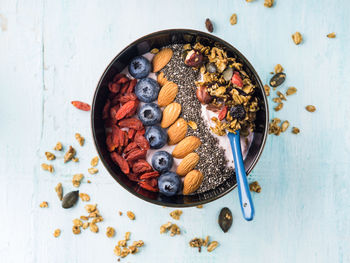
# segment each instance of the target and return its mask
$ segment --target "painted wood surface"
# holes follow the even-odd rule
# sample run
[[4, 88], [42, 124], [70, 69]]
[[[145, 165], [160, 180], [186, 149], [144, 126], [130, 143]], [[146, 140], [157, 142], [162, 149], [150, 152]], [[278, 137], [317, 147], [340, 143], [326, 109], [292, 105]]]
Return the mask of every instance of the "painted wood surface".
[[[336, 1], [278, 1], [273, 9], [264, 8], [262, 0], [249, 3], [242, 0], [226, 1], [88, 1], [0, 0], [0, 7], [0, 122], [0, 205], [2, 213], [0, 217], [0, 262], [117, 262], [112, 250], [126, 230], [132, 232], [132, 239], [143, 239], [146, 244], [140, 253], [128, 257], [125, 262], [350, 262], [350, 165], [349, 100], [350, 96], [349, 1], [344, 0]], [[251, 175], [250, 180], [257, 179], [262, 187], [262, 193], [253, 195], [257, 216], [250, 224], [241, 218], [236, 190], [201, 209], [187, 208], [178, 223], [183, 233], [176, 237], [159, 234], [159, 226], [171, 219], [168, 214], [173, 210], [145, 203], [125, 191], [114, 181], [100, 163], [98, 175], [88, 175], [87, 170], [91, 158], [96, 155], [91, 136], [89, 114], [75, 110], [69, 102], [75, 99], [90, 101], [99, 78], [106, 66], [117, 53], [130, 42], [148, 33], [167, 28], [190, 28], [204, 30], [204, 19], [209, 16], [214, 23], [214, 34], [233, 44], [251, 61], [265, 84], [268, 80], [275, 64], [282, 64], [287, 74], [286, 83], [281, 89], [291, 86], [299, 88], [297, 94], [290, 97], [278, 114], [271, 110], [271, 116], [289, 120], [291, 125], [301, 128], [300, 135], [293, 135], [289, 131], [278, 137], [270, 136], [261, 159]], [[53, 186], [62, 181], [66, 192], [71, 189], [71, 175], [82, 171], [92, 183], [83, 183], [79, 190], [89, 193], [93, 201], [97, 203], [105, 221], [100, 224], [100, 233], [96, 234], [86, 231], [76, 236], [71, 233], [72, 219], [84, 213], [82, 204], [64, 212], [59, 205]], [[53, 175], [43, 171], [39, 167], [44, 160], [44, 151], [51, 150], [59, 139], [66, 147], [71, 144], [77, 147], [80, 162], [63, 165], [61, 153], [54, 163], [56, 171]], [[192, 237], [209, 235], [221, 244], [211, 255], [205, 251], [199, 253], [187, 245]], [[234, 225], [228, 233], [223, 234], [216, 223], [219, 210], [227, 205], [234, 213]], [[290, 35], [299, 30], [305, 39], [301, 45], [295, 46]], [[106, 226], [116, 227], [117, 236], [110, 240], [104, 235]], [[74, 132], [80, 132], [86, 139], [86, 145], [81, 148], [74, 139]], [[229, 18], [232, 13], [238, 13], [238, 24], [230, 27]], [[136, 221], [130, 221], [125, 215], [126, 210], [135, 211]], [[309, 114], [304, 108], [308, 104], [316, 105], [318, 111]], [[61, 236], [55, 240], [52, 233], [57, 228], [63, 229]], [[49, 208], [41, 209], [38, 204], [45, 200], [49, 202]], [[336, 39], [326, 39], [326, 34], [334, 31], [337, 35]], [[121, 218], [118, 214], [119, 209], [125, 213]]]

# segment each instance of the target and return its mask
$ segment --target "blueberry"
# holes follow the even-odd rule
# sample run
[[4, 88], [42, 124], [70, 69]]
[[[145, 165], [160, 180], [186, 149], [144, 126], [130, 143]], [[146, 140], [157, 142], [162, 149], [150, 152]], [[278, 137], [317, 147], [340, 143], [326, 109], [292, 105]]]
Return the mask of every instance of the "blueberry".
[[230, 109], [230, 116], [231, 116], [236, 119], [241, 120], [243, 120], [245, 118], [246, 114], [246, 112], [243, 106], [242, 105], [238, 105], [233, 107]]
[[167, 173], [163, 173], [158, 179], [158, 186], [160, 193], [161, 193], [167, 196], [172, 196], [179, 192], [181, 189], [181, 181], [179, 177], [176, 173], [172, 172], [165, 172]]
[[159, 126], [151, 126], [146, 128], [145, 137], [148, 141], [150, 145], [150, 148], [155, 149], [159, 149], [163, 147], [166, 143], [167, 139], [167, 135], [166, 131]]
[[154, 169], [162, 173], [170, 170], [173, 164], [173, 159], [172, 155], [165, 151], [157, 151], [152, 157], [152, 165]]
[[138, 116], [139, 118], [145, 126], [151, 126], [156, 124], [160, 122], [162, 117], [162, 112], [158, 106], [157, 104], [153, 103], [146, 103], [148, 104], [144, 104], [140, 109], [138, 113]]
[[133, 58], [130, 63], [128, 69], [130, 74], [135, 78], [140, 79], [144, 78], [148, 76], [151, 70], [151, 65], [149, 61], [144, 57], [143, 56], [140, 56]]
[[148, 103], [154, 101], [158, 96], [158, 95], [160, 88], [158, 84], [154, 79], [148, 78], [143, 78], [145, 79], [141, 79], [136, 85], [135, 89], [135, 93], [139, 100], [143, 102], [147, 102]]

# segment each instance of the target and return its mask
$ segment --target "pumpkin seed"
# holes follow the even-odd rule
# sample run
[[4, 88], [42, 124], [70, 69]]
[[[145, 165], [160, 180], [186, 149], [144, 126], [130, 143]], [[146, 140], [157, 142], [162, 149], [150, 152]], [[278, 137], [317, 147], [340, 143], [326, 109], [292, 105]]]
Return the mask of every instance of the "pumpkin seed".
[[287, 97], [288, 96], [296, 93], [297, 91], [298, 90], [294, 87], [289, 87], [286, 92]]
[[307, 111], [311, 112], [315, 112], [316, 111], [316, 107], [312, 105], [308, 105], [305, 107]]
[[229, 208], [225, 207], [223, 208], [222, 208], [220, 213], [219, 216], [218, 220], [220, 228], [222, 229], [225, 234], [228, 230], [229, 230], [232, 225], [233, 219], [232, 214]]
[[79, 196], [79, 192], [78, 190], [76, 191], [72, 191], [66, 194], [63, 198], [62, 203], [62, 207], [66, 209], [74, 206], [78, 200]]
[[286, 76], [286, 74], [282, 72], [276, 74], [271, 78], [270, 82], [270, 86], [273, 87], [277, 87], [281, 85], [285, 80]]

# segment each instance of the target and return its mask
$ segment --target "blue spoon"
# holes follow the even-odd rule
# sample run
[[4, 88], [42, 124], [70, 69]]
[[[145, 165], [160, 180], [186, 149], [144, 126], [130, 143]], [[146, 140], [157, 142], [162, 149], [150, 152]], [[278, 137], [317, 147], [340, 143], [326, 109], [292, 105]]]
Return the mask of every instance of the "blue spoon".
[[234, 162], [235, 168], [236, 178], [238, 186], [238, 191], [240, 203], [241, 208], [243, 216], [247, 221], [251, 221], [254, 216], [254, 206], [252, 201], [248, 184], [245, 169], [241, 149], [239, 129], [236, 134], [232, 133], [228, 133], [228, 137], [230, 141]]

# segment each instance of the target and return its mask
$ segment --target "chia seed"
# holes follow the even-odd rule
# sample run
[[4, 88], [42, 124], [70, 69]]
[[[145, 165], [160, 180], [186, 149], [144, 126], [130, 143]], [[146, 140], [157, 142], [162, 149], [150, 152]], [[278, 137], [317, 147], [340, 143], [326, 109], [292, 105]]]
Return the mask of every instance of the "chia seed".
[[198, 190], [194, 193], [201, 193], [215, 188], [222, 184], [229, 178], [234, 175], [234, 169], [227, 166], [228, 161], [225, 155], [225, 150], [220, 146], [218, 141], [211, 132], [208, 126], [203, 120], [201, 114], [201, 104], [196, 96], [196, 87], [195, 82], [199, 77], [199, 73], [184, 64], [182, 53], [183, 53], [183, 45], [177, 44], [166, 46], [174, 51], [172, 59], [162, 70], [168, 80], [176, 83], [179, 89], [175, 101], [182, 105], [182, 110], [181, 117], [188, 121], [194, 121], [198, 127], [196, 130], [189, 128], [187, 132], [187, 136], [196, 136], [201, 140], [202, 144], [196, 151], [200, 157], [199, 162], [195, 168], [202, 172], [204, 178], [202, 183]]

